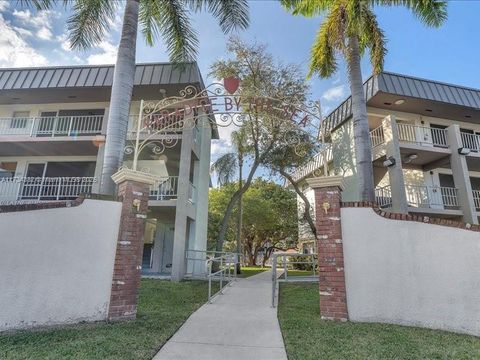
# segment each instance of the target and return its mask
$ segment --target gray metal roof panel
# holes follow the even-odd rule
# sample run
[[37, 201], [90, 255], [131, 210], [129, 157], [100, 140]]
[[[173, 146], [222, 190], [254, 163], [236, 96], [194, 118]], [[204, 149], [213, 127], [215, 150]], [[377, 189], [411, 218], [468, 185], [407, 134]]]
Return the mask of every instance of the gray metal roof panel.
[[[0, 69], [0, 90], [8, 90], [18, 88], [26, 89], [66, 87], [110, 87], [113, 82], [113, 65], [106, 65], [102, 66], [83, 66], [61, 67], [25, 68], [18, 68]], [[150, 64], [137, 64], [135, 74], [135, 85], [165, 85], [182, 83], [186, 84], [199, 83], [203, 85], [202, 79], [197, 67], [196, 63], [184, 63], [183, 70], [170, 63], [152, 63]]]
[[[383, 72], [367, 79], [364, 84], [364, 90], [367, 101], [374, 97], [378, 92], [382, 92], [402, 96], [423, 99], [455, 105], [480, 109], [480, 90], [413, 77], [404, 75], [386, 72]], [[351, 96], [345, 100], [325, 118], [326, 130], [332, 130], [344, 122], [352, 115], [351, 102]]]

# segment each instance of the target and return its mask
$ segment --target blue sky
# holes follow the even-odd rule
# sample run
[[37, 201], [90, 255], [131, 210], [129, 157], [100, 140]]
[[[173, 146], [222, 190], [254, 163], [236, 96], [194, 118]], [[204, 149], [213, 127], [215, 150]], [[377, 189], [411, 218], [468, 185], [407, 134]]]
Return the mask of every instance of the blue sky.
[[[480, 71], [478, 67], [480, 56], [480, 48], [477, 44], [478, 24], [480, 20], [480, 1], [456, 1], [449, 2], [449, 19], [441, 29], [426, 28], [406, 10], [399, 8], [377, 8], [376, 13], [388, 39], [389, 52], [386, 59], [385, 70], [468, 86], [480, 88]], [[75, 52], [68, 49], [65, 22], [69, 14], [60, 8], [47, 12], [36, 12], [31, 9], [21, 9], [16, 2], [0, 1], [0, 67], [76, 64], [101, 64], [114, 62], [121, 23], [112, 22], [111, 31], [99, 46], [86, 52]], [[321, 18], [308, 19], [301, 17], [293, 17], [281, 8], [277, 1], [263, 0], [254, 0], [250, 2], [251, 16], [251, 27], [238, 35], [245, 40], [256, 40], [267, 44], [270, 51], [280, 62], [301, 64], [306, 69], [308, 65], [309, 51]], [[228, 57], [225, 47], [227, 36], [223, 35], [215, 21], [207, 14], [196, 14], [191, 16], [200, 39], [198, 63], [205, 78], [211, 63], [217, 59]], [[311, 80], [312, 98], [321, 99], [324, 112], [331, 110], [349, 94], [348, 85], [344, 64], [337, 75], [325, 80], [315, 79]], [[160, 41], [153, 47], [147, 47], [141, 35], [138, 41], [137, 62], [168, 61], [164, 44]], [[225, 151], [229, 139], [225, 139], [213, 148], [215, 154]], [[371, 69], [366, 58], [362, 69], [365, 77], [370, 74]], [[228, 132], [223, 132], [223, 136], [228, 137]]]

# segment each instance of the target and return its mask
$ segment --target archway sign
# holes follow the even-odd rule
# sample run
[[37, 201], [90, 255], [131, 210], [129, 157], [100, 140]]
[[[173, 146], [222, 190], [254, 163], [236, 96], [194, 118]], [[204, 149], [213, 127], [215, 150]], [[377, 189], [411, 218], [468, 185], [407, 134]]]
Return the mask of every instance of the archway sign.
[[214, 126], [225, 127], [232, 126], [241, 126], [256, 113], [281, 123], [288, 129], [295, 130], [287, 133], [288, 138], [283, 138], [284, 144], [293, 145], [299, 155], [302, 151], [302, 142], [300, 134], [317, 139], [321, 121], [321, 110], [319, 102], [276, 98], [266, 95], [262, 95], [260, 91], [247, 95], [237, 93], [241, 80], [232, 77], [224, 79], [223, 83], [213, 83], [201, 90], [191, 84], [180, 91], [178, 96], [168, 97], [157, 102], [141, 100], [139, 114], [135, 126], [135, 141], [125, 146], [125, 153], [129, 155], [133, 154], [133, 165], [132, 170], [137, 170], [139, 156], [145, 148], [150, 148], [153, 153], [160, 154], [177, 144], [179, 139], [178, 133], [184, 130], [202, 126], [209, 122]]

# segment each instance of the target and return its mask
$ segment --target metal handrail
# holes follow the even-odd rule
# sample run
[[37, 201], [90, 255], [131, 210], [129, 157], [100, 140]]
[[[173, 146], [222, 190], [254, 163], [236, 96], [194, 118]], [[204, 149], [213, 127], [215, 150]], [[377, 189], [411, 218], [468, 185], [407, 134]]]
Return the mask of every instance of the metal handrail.
[[384, 143], [385, 141], [383, 127], [383, 125], [381, 125], [371, 131], [370, 130], [370, 135], [371, 147], [374, 148]]
[[[225, 282], [225, 286], [230, 286], [232, 279], [236, 281], [236, 268], [237, 262], [235, 254], [231, 253], [227, 253], [218, 257], [213, 257], [206, 260], [207, 275], [208, 283], [208, 303], [211, 303], [213, 298], [214, 297], [219, 294], [222, 295], [224, 286], [223, 285]], [[212, 278], [218, 278], [220, 286], [219, 291], [212, 295]], [[214, 263], [219, 263], [218, 270], [213, 270]], [[233, 278], [232, 276], [232, 264], [233, 265]]]
[[178, 176], [170, 176], [162, 178], [155, 182], [155, 184], [150, 187], [150, 200], [169, 200], [176, 199], [178, 194], [177, 192], [178, 188]]
[[388, 207], [392, 205], [392, 197], [391, 186], [387, 185], [383, 187], [377, 187], [375, 190], [375, 199], [377, 204], [381, 207]]
[[420, 144], [427, 144], [432, 145], [437, 147], [441, 147], [448, 148], [447, 133], [447, 129], [442, 129], [430, 127], [414, 125], [412, 124], [398, 123], [399, 140], [402, 141], [415, 143]]
[[[273, 253], [272, 256], [272, 307], [275, 308], [276, 307], [275, 302], [277, 287], [279, 282], [319, 282], [319, 276], [315, 269], [317, 265], [316, 253], [309, 254], [297, 253]], [[304, 276], [296, 276], [289, 279], [288, 274], [289, 265], [293, 265], [296, 264], [306, 264], [312, 266], [312, 275]], [[287, 261], [287, 257], [310, 257], [312, 261]], [[283, 279], [280, 279], [277, 275], [277, 268], [280, 264], [284, 275]], [[281, 263], [278, 262], [278, 258], [282, 259]]]

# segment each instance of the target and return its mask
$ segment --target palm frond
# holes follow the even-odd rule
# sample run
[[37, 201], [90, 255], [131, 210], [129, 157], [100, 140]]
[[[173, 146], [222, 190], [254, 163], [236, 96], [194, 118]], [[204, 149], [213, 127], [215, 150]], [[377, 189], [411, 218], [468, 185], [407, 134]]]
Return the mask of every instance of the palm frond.
[[21, 7], [33, 7], [37, 9], [38, 10], [47, 10], [51, 8], [55, 5], [56, 1], [54, 0], [17, 0], [17, 5]]
[[360, 38], [360, 47], [370, 49], [370, 61], [372, 65], [374, 74], [378, 74], [383, 70], [384, 60], [387, 53], [386, 42], [383, 30], [380, 27], [374, 13], [370, 9], [366, 8], [363, 12], [363, 20], [362, 22], [363, 26]]
[[234, 178], [236, 174], [238, 165], [237, 160], [237, 155], [234, 153], [227, 153], [218, 158], [211, 166], [211, 172], [216, 173], [217, 175], [218, 181], [220, 185], [224, 185], [231, 182]]
[[428, 26], [437, 27], [441, 26], [446, 21], [448, 16], [447, 11], [447, 1], [435, 0], [369, 0], [373, 5], [388, 6], [403, 6], [411, 10], [415, 16], [417, 16], [422, 22]]
[[220, 27], [225, 34], [237, 29], [246, 29], [249, 25], [249, 8], [247, 0], [224, 0], [220, 1], [216, 0], [187, 0], [187, 3], [192, 11], [196, 12], [205, 10], [211, 13], [214, 17], [218, 19]]
[[171, 61], [176, 62], [192, 61], [196, 58], [198, 45], [198, 40], [197, 35], [190, 22], [190, 13], [186, 7], [184, 1], [180, 0], [157, 1], [156, 9], [153, 14], [156, 24], [167, 46], [167, 50]]
[[323, 12], [328, 10], [335, 5], [335, 1], [331, 0], [318, 0], [314, 1], [310, 0], [281, 0], [282, 6], [289, 11], [294, 15], [302, 15], [306, 17], [314, 17], [319, 15]]
[[110, 24], [109, 20], [114, 20], [115, 16], [115, 11], [119, 2], [116, 0], [78, 0], [74, 2], [72, 14], [67, 21], [67, 26], [69, 34], [69, 38], [72, 48], [86, 49], [99, 43], [104, 39], [106, 33], [109, 28]]
[[159, 2], [156, 0], [142, 0], [139, 5], [139, 22], [141, 25], [141, 31], [145, 38], [146, 42], [149, 46], [153, 46], [154, 43], [159, 34], [159, 27], [158, 29], [159, 22], [155, 19], [160, 19], [160, 13]]

